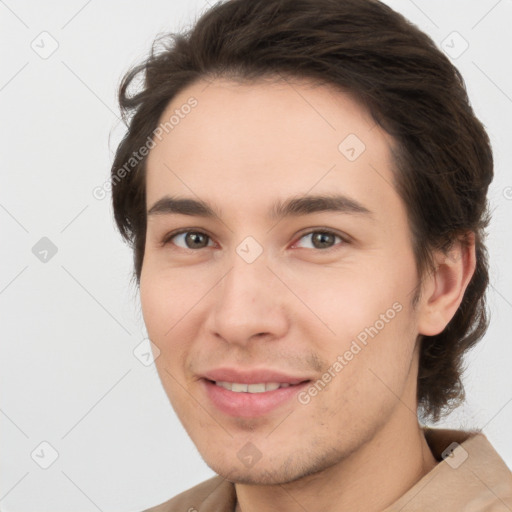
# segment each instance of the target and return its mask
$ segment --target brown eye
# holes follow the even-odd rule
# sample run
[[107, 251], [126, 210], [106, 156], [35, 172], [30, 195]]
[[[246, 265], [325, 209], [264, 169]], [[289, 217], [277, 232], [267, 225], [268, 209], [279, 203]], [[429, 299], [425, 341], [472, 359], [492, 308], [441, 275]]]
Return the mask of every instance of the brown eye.
[[338, 241], [343, 241], [341, 237], [333, 232], [327, 231], [313, 231], [302, 236], [300, 240], [307, 240], [306, 245], [297, 243], [299, 247], [318, 249], [328, 249], [334, 246]]
[[187, 232], [178, 233], [167, 239], [166, 243], [172, 242], [179, 247], [187, 249], [200, 249], [209, 246], [209, 236], [204, 233], [200, 232], [190, 231], [185, 231]]

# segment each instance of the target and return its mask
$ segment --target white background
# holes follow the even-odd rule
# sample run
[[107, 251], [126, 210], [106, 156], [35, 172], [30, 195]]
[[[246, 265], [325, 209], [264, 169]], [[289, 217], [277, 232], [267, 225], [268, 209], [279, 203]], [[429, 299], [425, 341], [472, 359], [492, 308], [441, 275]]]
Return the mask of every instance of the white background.
[[[2, 453], [1, 458], [0, 505], [4, 511], [137, 511], [164, 501], [212, 475], [173, 413], [153, 366], [144, 366], [132, 352], [146, 337], [135, 286], [130, 285], [132, 254], [115, 231], [109, 199], [95, 200], [91, 191], [108, 180], [113, 153], [123, 133], [116, 103], [117, 86], [124, 71], [145, 56], [156, 34], [185, 28], [209, 5], [202, 0], [174, 0], [142, 2], [83, 0], [43, 2], [0, 1], [2, 63], [0, 73], [1, 158], [0, 189], [0, 300], [1, 322], [0, 367]], [[429, 34], [441, 48], [446, 40], [457, 52], [464, 40], [451, 32], [457, 31], [470, 47], [454, 61], [465, 78], [474, 109], [487, 128], [494, 146], [496, 178], [489, 192], [494, 216], [488, 241], [492, 265], [489, 299], [492, 321], [487, 335], [470, 355], [466, 375], [467, 403], [444, 423], [455, 428], [481, 427], [507, 463], [512, 466], [510, 427], [512, 423], [512, 341], [509, 334], [509, 320], [512, 314], [512, 270], [511, 266], [512, 178], [511, 118], [512, 110], [511, 32], [512, 0], [481, 0], [387, 0], [389, 4]], [[45, 264], [34, 255], [31, 248], [46, 236], [58, 250]], [[59, 44], [55, 52], [44, 60], [30, 45], [51, 48], [51, 37]], [[39, 443], [48, 442], [59, 456], [47, 470], [37, 465], [50, 461], [52, 449]]]

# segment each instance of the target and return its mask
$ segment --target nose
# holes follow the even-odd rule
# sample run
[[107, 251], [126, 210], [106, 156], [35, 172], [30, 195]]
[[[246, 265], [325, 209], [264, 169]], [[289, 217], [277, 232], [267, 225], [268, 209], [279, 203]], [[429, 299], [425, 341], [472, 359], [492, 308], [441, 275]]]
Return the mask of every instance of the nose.
[[289, 327], [289, 319], [285, 301], [286, 297], [284, 286], [276, 277], [274, 273], [269, 269], [265, 258], [261, 257], [249, 264], [235, 254], [230, 270], [215, 289], [208, 321], [209, 332], [232, 344], [244, 345], [254, 339], [258, 338], [271, 340], [283, 337]]

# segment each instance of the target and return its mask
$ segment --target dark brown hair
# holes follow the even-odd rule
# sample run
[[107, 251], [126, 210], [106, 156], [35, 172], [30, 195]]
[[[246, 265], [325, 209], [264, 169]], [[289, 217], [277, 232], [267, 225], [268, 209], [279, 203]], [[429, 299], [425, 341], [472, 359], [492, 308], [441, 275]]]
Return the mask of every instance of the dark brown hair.
[[[112, 196], [115, 219], [121, 234], [134, 250], [134, 277], [138, 284], [143, 261], [146, 229], [145, 178], [145, 158], [132, 158], [154, 134], [163, 111], [176, 94], [197, 80], [224, 77], [241, 81], [254, 81], [266, 77], [294, 78], [332, 85], [349, 94], [370, 112], [376, 122], [394, 138], [395, 186], [407, 207], [416, 261], [420, 278], [433, 270], [433, 250], [445, 249], [469, 232], [475, 234], [477, 266], [459, 309], [441, 334], [422, 338], [417, 393], [421, 416], [435, 420], [464, 398], [461, 376], [464, 353], [484, 335], [488, 324], [485, 302], [488, 274], [487, 253], [483, 241], [489, 218], [486, 194], [493, 175], [493, 158], [488, 135], [471, 108], [462, 76], [429, 37], [391, 8], [375, 0], [231, 0], [216, 5], [199, 18], [191, 30], [181, 34], [168, 34], [156, 39], [148, 58], [127, 72], [120, 85], [119, 102], [128, 131], [118, 147], [112, 167]], [[127, 90], [143, 73], [143, 88], [130, 95]]]

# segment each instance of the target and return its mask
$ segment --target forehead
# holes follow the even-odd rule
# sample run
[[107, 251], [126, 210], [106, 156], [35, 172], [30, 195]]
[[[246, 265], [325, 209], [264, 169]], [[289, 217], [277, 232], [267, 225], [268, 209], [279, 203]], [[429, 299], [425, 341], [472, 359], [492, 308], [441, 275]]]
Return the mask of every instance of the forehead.
[[357, 196], [361, 201], [380, 202], [382, 207], [399, 200], [393, 185], [393, 168], [390, 149], [393, 139], [375, 123], [368, 112], [345, 93], [324, 85], [315, 85], [293, 81], [264, 81], [241, 83], [223, 79], [200, 81], [182, 90], [169, 104], [160, 118], [161, 134], [147, 160], [147, 204], [151, 204], [164, 193], [203, 197], [213, 202], [235, 201], [257, 203], [312, 192], [318, 193], [341, 192]]

